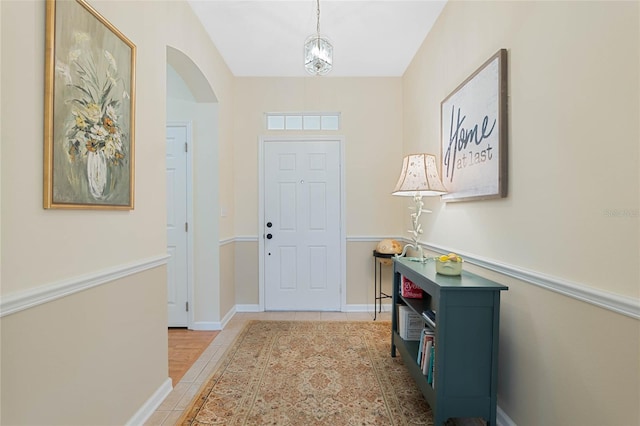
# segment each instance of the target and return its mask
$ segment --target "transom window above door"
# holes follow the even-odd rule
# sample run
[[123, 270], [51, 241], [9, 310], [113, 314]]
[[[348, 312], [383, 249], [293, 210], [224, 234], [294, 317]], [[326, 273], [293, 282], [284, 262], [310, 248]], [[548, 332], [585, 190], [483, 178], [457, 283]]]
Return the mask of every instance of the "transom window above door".
[[300, 112], [298, 113], [265, 113], [267, 130], [340, 130], [340, 113], [331, 112], [325, 113]]

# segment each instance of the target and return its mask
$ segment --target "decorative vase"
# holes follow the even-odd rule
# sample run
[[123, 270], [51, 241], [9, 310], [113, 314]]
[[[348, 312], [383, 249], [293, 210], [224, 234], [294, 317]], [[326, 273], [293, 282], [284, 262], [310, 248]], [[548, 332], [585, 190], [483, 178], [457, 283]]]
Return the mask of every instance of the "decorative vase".
[[87, 151], [87, 174], [89, 190], [92, 197], [97, 200], [103, 199], [106, 195], [105, 191], [107, 187], [108, 164], [104, 153], [101, 149], [100, 151]]

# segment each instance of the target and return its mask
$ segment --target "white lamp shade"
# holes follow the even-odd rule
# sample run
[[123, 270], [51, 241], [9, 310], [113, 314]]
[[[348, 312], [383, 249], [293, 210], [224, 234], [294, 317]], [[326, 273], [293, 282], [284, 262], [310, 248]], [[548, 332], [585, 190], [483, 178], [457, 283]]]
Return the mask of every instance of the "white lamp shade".
[[414, 154], [404, 157], [402, 170], [395, 188], [392, 194], [399, 196], [433, 196], [445, 194], [447, 192], [439, 177], [435, 155], [429, 154]]

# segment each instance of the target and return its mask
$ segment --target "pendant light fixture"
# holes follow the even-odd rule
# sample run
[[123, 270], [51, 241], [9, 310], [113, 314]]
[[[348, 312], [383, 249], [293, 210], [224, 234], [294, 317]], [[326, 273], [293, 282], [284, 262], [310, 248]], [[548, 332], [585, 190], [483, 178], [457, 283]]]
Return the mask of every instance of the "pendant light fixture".
[[328, 39], [320, 36], [320, 11], [319, 0], [316, 0], [317, 6], [316, 12], [317, 14], [317, 22], [316, 33], [307, 38], [304, 45], [304, 63], [306, 71], [310, 74], [315, 75], [326, 75], [332, 68], [333, 48]]

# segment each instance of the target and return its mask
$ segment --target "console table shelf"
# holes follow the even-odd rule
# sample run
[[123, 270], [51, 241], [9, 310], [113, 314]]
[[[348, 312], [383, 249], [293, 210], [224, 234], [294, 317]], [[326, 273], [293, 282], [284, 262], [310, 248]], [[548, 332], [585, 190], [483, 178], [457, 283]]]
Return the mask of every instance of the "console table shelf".
[[[500, 310], [500, 292], [509, 288], [466, 271], [459, 276], [446, 276], [435, 273], [435, 261], [417, 262], [404, 258], [394, 259], [394, 267], [391, 356], [396, 357], [396, 349], [400, 354], [410, 374], [415, 380], [433, 411], [434, 425], [441, 426], [450, 417], [475, 417], [485, 419], [490, 426], [496, 426], [496, 400], [499, 316]], [[426, 309], [436, 311], [435, 324], [423, 318], [424, 323], [435, 331], [434, 352], [433, 385], [428, 382], [416, 360], [419, 349], [419, 341], [405, 341], [399, 335], [398, 305], [405, 305], [421, 316]], [[401, 294], [401, 279], [403, 275], [422, 289], [423, 299], [404, 298]]]

